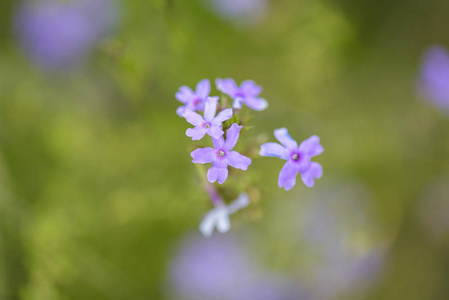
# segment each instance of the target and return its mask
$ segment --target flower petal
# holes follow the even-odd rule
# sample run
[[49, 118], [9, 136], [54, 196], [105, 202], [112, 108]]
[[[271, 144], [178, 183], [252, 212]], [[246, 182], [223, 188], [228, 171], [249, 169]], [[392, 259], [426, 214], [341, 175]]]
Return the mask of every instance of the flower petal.
[[281, 170], [279, 176], [278, 180], [278, 184], [281, 189], [283, 186], [286, 191], [292, 189], [294, 186], [296, 182], [296, 177], [298, 172], [293, 162], [287, 161]]
[[239, 133], [242, 127], [243, 126], [240, 126], [236, 123], [234, 123], [228, 130], [226, 136], [226, 140], [223, 147], [225, 149], [223, 150], [229, 151], [233, 149], [237, 142], [239, 137]]
[[287, 160], [289, 157], [289, 150], [277, 143], [275, 143], [269, 142], [271, 143], [266, 143], [262, 145], [259, 154], [262, 156], [276, 157]]
[[231, 226], [230, 223], [229, 216], [227, 213], [226, 208], [223, 208], [224, 211], [219, 215], [217, 217], [217, 222], [216, 227], [219, 232], [223, 233], [228, 232]]
[[313, 187], [314, 185], [314, 179], [316, 178], [318, 179], [322, 177], [322, 172], [323, 174], [322, 167], [319, 163], [315, 162], [312, 162], [310, 167], [309, 170], [301, 174], [302, 179], [306, 186], [309, 187]]
[[222, 111], [211, 121], [212, 125], [218, 125], [227, 120], [231, 119], [233, 114], [233, 112], [232, 108], [229, 108]]
[[179, 101], [183, 103], [188, 103], [194, 99], [195, 95], [194, 93], [189, 87], [185, 86], [181, 86], [175, 96], [177, 99]]
[[285, 128], [282, 128], [274, 130], [274, 134], [277, 140], [288, 149], [291, 150], [297, 149], [297, 142], [291, 138], [289, 134], [288, 135], [288, 130]]
[[234, 80], [230, 78], [223, 79], [217, 78], [216, 81], [216, 86], [218, 90], [233, 97], [235, 93], [239, 92], [238, 91], [238, 87]]
[[210, 163], [214, 161], [216, 157], [216, 151], [215, 149], [210, 147], [205, 147], [207, 148], [199, 148], [190, 153], [192, 158], [193, 158], [192, 162], [195, 163], [205, 164], [206, 163]]
[[196, 96], [202, 98], [202, 99], [206, 99], [209, 95], [210, 91], [210, 81], [207, 79], [203, 79], [197, 84], [196, 89]]
[[228, 171], [226, 167], [222, 168], [220, 168], [213, 166], [208, 170], [207, 175], [208, 180], [212, 183], [216, 181], [218, 179], [219, 184], [220, 184], [224, 183], [227, 178], [228, 174]]
[[199, 227], [200, 232], [206, 237], [212, 236], [210, 235], [212, 234], [216, 221], [213, 214], [212, 216], [209, 212], [204, 218], [200, 224]]
[[242, 82], [240, 86], [240, 90], [244, 93], [246, 97], [254, 97], [259, 95], [262, 91], [262, 87], [258, 85], [252, 80], [246, 80]]
[[220, 138], [224, 133], [220, 126], [212, 126], [208, 129], [207, 133], [210, 134], [208, 135], [216, 139]]
[[204, 119], [209, 122], [213, 120], [215, 116], [219, 97], [208, 97], [206, 101], [204, 113]]
[[239, 169], [243, 170], [247, 170], [248, 166], [252, 163], [251, 159], [243, 155], [242, 155], [235, 151], [231, 151], [227, 153], [226, 157], [228, 160], [228, 164], [233, 167]]
[[268, 104], [266, 100], [262, 98], [252, 97], [246, 97], [243, 102], [249, 107], [254, 110], [259, 111], [261, 111], [267, 108], [268, 106]]
[[305, 140], [300, 144], [299, 149], [302, 152], [306, 154], [311, 157], [321, 154], [324, 150], [323, 148], [320, 144], [320, 139], [318, 136], [314, 135], [309, 138]]
[[232, 105], [234, 109], [241, 109], [242, 107], [243, 98], [241, 97], [236, 97], [235, 99], [234, 97], [233, 105]]
[[191, 124], [195, 126], [202, 126], [205, 121], [201, 115], [187, 108], [182, 116]]
[[216, 150], [217, 148], [217, 150], [222, 148], [224, 144], [224, 140], [223, 135], [218, 138], [212, 138], [213, 145]]
[[186, 106], [188, 105], [183, 105], [185, 106], [181, 106], [177, 108], [176, 113], [181, 117], [183, 117], [184, 112], [185, 114]]
[[186, 131], [186, 136], [191, 137], [193, 141], [194, 140], [201, 140], [208, 131], [208, 129], [204, 128], [201, 126], [197, 126], [192, 129], [193, 128], [188, 128]]

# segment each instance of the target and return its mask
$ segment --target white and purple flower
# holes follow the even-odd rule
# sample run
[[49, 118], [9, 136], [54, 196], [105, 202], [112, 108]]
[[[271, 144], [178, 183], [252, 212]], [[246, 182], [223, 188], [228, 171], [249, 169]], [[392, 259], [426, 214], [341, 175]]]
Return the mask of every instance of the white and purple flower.
[[209, 147], [196, 149], [190, 154], [193, 159], [192, 162], [201, 164], [212, 163], [212, 167], [208, 170], [207, 175], [208, 180], [212, 183], [218, 180], [220, 184], [224, 183], [228, 176], [228, 165], [241, 170], [246, 170], [251, 163], [251, 159], [235, 151], [231, 151], [237, 143], [239, 137], [239, 133], [242, 127], [234, 123], [227, 132], [226, 142], [222, 136], [217, 139], [212, 138], [214, 148]]
[[282, 145], [275, 143], [266, 143], [261, 145], [260, 154], [262, 156], [269, 156], [278, 157], [287, 161], [280, 172], [278, 182], [279, 187], [289, 190], [293, 188], [296, 182], [296, 177], [299, 172], [302, 179], [306, 186], [313, 187], [315, 178], [321, 178], [322, 174], [322, 169], [321, 164], [309, 161], [311, 157], [321, 154], [324, 150], [320, 143], [319, 137], [315, 135], [303, 141], [298, 147], [297, 142], [290, 137], [286, 128], [281, 128], [274, 131], [274, 134], [277, 139]]
[[233, 113], [231, 108], [223, 110], [215, 117], [219, 97], [208, 97], [206, 101], [204, 112], [204, 118], [199, 114], [194, 112], [187, 108], [182, 116], [191, 124], [195, 126], [192, 130], [192, 128], [187, 129], [186, 134], [187, 136], [192, 138], [192, 140], [199, 140], [203, 138], [206, 133], [213, 138], [217, 139], [225, 133], [222, 129], [222, 122], [230, 119]]
[[233, 100], [233, 108], [240, 109], [243, 103], [252, 109], [259, 111], [263, 110], [268, 107], [268, 102], [264, 99], [259, 97], [259, 95], [262, 91], [262, 87], [257, 85], [254, 81], [250, 80], [242, 81], [240, 88], [232, 78], [220, 79], [219, 77], [216, 82], [217, 89], [226, 94], [230, 96]]
[[186, 86], [181, 86], [175, 95], [176, 99], [185, 105], [178, 108], [176, 112], [179, 116], [183, 115], [186, 109], [193, 111], [203, 111], [205, 107], [205, 103], [210, 93], [210, 81], [207, 79], [203, 79], [197, 84], [195, 92], [190, 88]]

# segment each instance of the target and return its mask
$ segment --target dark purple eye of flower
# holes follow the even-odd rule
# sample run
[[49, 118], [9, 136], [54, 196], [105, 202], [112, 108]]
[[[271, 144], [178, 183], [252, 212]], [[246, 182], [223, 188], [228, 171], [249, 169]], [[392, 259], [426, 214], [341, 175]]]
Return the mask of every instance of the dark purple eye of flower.
[[300, 154], [296, 153], [292, 154], [291, 158], [295, 161], [298, 161], [300, 158]]
[[195, 106], [202, 102], [202, 99], [196, 98], [198, 99], [193, 100], [193, 105]]
[[223, 150], [219, 150], [218, 155], [220, 157], [224, 157], [225, 156], [225, 152]]
[[207, 129], [210, 128], [210, 124], [208, 123], [203, 123], [202, 127]]
[[235, 94], [235, 98], [239, 98], [237, 97], [241, 98], [245, 98], [245, 95], [243, 93], [239, 92]]

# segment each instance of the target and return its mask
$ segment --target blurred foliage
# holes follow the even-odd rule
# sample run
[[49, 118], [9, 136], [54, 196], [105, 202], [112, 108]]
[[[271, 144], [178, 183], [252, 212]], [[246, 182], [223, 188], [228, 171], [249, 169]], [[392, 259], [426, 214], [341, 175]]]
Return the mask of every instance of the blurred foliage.
[[[237, 80], [252, 79], [264, 87], [263, 97], [271, 104], [267, 110], [253, 113], [252, 129], [244, 133], [246, 138], [273, 140], [272, 132], [275, 128], [288, 127], [293, 137], [302, 140], [313, 134], [320, 135], [325, 151], [317, 160], [324, 166], [324, 177], [316, 183], [324, 185], [332, 179], [361, 182], [372, 195], [369, 208], [390, 242], [383, 277], [362, 299], [446, 299], [449, 294], [447, 283], [449, 261], [447, 240], [431, 240], [415, 218], [415, 204], [430, 184], [449, 172], [449, 118], [417, 98], [415, 86], [421, 52], [431, 43], [448, 45], [449, 5], [443, 1], [366, 1], [344, 0], [332, 2], [309, 0], [296, 1], [284, 0], [270, 2], [265, 16], [255, 25], [241, 26], [213, 15], [201, 2], [168, 0], [138, 1], [122, 1], [122, 17], [118, 33], [102, 42], [80, 67], [68, 73], [44, 73], [31, 64], [18, 45], [11, 26], [16, 1], [2, 1], [0, 5], [0, 243], [0, 298], [29, 300], [82, 299], [166, 299], [165, 286], [167, 267], [179, 238], [196, 229], [202, 216], [211, 206], [190, 161], [189, 151], [192, 143], [184, 134], [188, 124], [174, 113], [178, 104], [173, 95], [181, 85], [193, 86], [202, 78], [232, 77]], [[276, 202], [298, 201], [277, 188], [277, 175], [282, 166], [280, 160], [260, 158], [254, 152], [253, 163], [247, 173], [257, 185], [249, 194], [258, 201], [232, 220], [232, 228], [248, 227], [264, 236], [270, 229], [265, 222]], [[285, 245], [275, 239], [267, 239], [269, 256], [274, 258]], [[298, 194], [307, 189], [298, 184]], [[279, 265], [267, 258], [266, 264]]]

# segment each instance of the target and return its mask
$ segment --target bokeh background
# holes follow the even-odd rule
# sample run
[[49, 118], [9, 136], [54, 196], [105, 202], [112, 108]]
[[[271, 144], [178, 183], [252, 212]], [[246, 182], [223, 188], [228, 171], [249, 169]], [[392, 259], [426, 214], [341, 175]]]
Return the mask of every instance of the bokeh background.
[[[449, 46], [449, 2], [434, 0], [331, 1], [319, 0], [150, 0], [146, 1], [68, 0], [0, 1], [0, 299], [42, 300], [75, 299], [287, 300], [314, 299], [449, 299], [449, 113], [420, 93], [420, 81], [425, 51], [434, 45]], [[239, 81], [251, 78], [264, 87], [263, 96], [269, 103], [269, 109], [255, 113], [251, 128], [241, 138], [274, 141], [272, 130], [285, 126], [298, 141], [317, 133], [326, 151], [315, 159], [323, 165], [324, 175], [311, 190], [299, 182], [289, 193], [277, 188], [277, 177], [283, 163], [279, 159], [253, 157], [253, 163], [245, 173], [251, 205], [231, 217], [232, 231], [206, 239], [197, 231], [201, 219], [212, 206], [188, 154], [196, 144], [185, 136], [187, 122], [174, 113], [180, 104], [173, 96], [181, 85], [195, 86], [203, 78], [231, 77]], [[230, 180], [220, 188], [224, 191], [240, 183]]]

